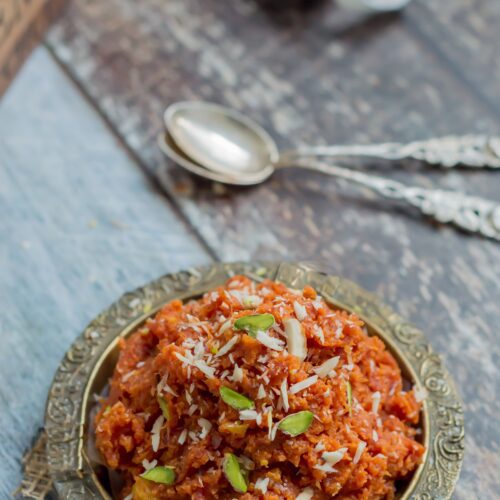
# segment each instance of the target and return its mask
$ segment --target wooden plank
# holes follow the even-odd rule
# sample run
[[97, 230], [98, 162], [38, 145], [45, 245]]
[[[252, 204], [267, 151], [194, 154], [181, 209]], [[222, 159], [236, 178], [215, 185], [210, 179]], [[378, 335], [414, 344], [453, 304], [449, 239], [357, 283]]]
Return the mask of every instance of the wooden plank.
[[57, 66], [45, 49], [39, 49], [29, 61], [0, 104], [0, 300], [2, 307], [0, 318], [0, 381], [0, 498], [9, 498], [20, 481], [20, 460], [43, 421], [45, 398], [55, 370], [71, 342], [92, 318], [123, 293], [165, 273], [205, 262], [209, 259], [189, 229], [180, 222], [177, 214], [119, 146], [110, 132]]
[[0, 6], [0, 96], [5, 90], [19, 68], [33, 48], [38, 44], [49, 25], [61, 12], [65, 4], [65, 0], [4, 0]]
[[431, 45], [443, 61], [480, 96], [500, 117], [500, 60], [498, 56], [500, 49], [500, 38], [498, 34], [498, 27], [500, 23], [500, 8], [498, 2], [494, 0], [459, 0], [443, 2], [438, 2], [431, 0], [419, 0], [411, 5], [409, 9], [409, 22], [415, 34]]
[[[221, 260], [264, 258], [315, 260], [324, 268], [354, 280], [380, 294], [391, 305], [425, 330], [436, 348], [445, 355], [466, 402], [467, 454], [456, 498], [492, 498], [498, 489], [495, 421], [500, 408], [498, 372], [495, 367], [499, 352], [495, 329], [500, 295], [500, 245], [428, 224], [412, 211], [384, 202], [319, 175], [290, 171], [279, 172], [266, 185], [251, 189], [222, 189], [193, 179], [162, 159], [155, 145], [163, 107], [174, 100], [199, 98], [226, 103], [251, 114], [273, 132], [282, 147], [307, 143], [413, 139], [437, 134], [475, 132], [500, 133], [498, 115], [482, 98], [475, 95], [420, 35], [405, 28], [405, 17], [358, 18], [326, 2], [317, 2], [305, 12], [294, 6], [271, 9], [251, 1], [182, 0], [134, 2], [93, 0], [75, 4], [50, 36], [51, 48], [147, 167], [156, 174]], [[497, 173], [464, 173], [380, 168], [383, 172], [412, 183], [462, 189], [500, 201]]]

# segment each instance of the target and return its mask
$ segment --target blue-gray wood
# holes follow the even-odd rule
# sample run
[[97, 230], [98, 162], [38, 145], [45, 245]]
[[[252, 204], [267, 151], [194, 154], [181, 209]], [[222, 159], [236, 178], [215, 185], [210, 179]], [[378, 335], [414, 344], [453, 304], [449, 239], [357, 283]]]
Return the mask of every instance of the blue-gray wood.
[[44, 49], [38, 49], [0, 104], [0, 480], [0, 498], [9, 498], [21, 479], [21, 458], [42, 423], [45, 400], [54, 371], [67, 348], [89, 320], [123, 293], [167, 272], [207, 262], [209, 258], [189, 230], [117, 143], [111, 133], [54, 62]]

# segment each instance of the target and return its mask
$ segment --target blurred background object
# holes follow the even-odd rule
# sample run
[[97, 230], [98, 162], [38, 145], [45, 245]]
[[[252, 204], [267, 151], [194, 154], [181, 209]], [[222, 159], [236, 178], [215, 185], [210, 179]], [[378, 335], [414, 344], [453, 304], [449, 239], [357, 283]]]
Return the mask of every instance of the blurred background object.
[[0, 5], [0, 97], [6, 89], [25, 59], [40, 40], [49, 26], [61, 12], [67, 0], [1, 0]]
[[353, 8], [358, 10], [375, 11], [386, 12], [399, 10], [403, 8], [411, 2], [411, 0], [338, 0], [338, 3], [342, 6], [349, 8]]

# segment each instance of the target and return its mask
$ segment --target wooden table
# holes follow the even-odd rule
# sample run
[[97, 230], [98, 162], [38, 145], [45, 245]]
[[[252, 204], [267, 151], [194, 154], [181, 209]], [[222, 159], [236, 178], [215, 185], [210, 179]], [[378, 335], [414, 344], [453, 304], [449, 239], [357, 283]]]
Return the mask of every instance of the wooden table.
[[[226, 103], [248, 113], [272, 131], [282, 146], [316, 143], [415, 139], [440, 134], [474, 132], [500, 134], [500, 6], [496, 0], [415, 0], [403, 14], [366, 18], [342, 10], [331, 2], [282, 2], [242, 0], [143, 0], [73, 1], [65, 16], [50, 33], [45, 45], [36, 51], [0, 104], [0, 335], [3, 343], [0, 352], [0, 497], [8, 498], [21, 479], [21, 457], [42, 424], [45, 398], [53, 374], [65, 350], [90, 319], [122, 293], [164, 273], [216, 260], [261, 259], [310, 260], [375, 292], [426, 332], [436, 350], [443, 354], [465, 402], [466, 453], [456, 499], [495, 498], [499, 491], [499, 391], [500, 245], [428, 223], [412, 210], [380, 200], [332, 179], [292, 170], [276, 174], [266, 185], [250, 189], [230, 189], [197, 180], [163, 159], [155, 144], [164, 106], [173, 100], [201, 98]], [[373, 169], [414, 184], [465, 190], [500, 202], [500, 174], [493, 172], [441, 171], [374, 165]]]

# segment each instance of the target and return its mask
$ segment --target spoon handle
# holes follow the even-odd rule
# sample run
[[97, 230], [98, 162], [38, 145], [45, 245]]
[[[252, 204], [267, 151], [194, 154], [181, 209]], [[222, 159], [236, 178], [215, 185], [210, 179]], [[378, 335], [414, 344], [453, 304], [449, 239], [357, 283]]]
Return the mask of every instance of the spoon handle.
[[500, 205], [484, 198], [470, 196], [457, 192], [435, 189], [427, 189], [414, 186], [409, 186], [402, 183], [385, 178], [364, 173], [360, 171], [345, 168], [319, 161], [308, 161], [304, 159], [295, 161], [292, 165], [317, 171], [348, 180], [366, 187], [386, 198], [403, 201], [417, 208], [424, 214], [431, 217], [441, 223], [448, 223], [472, 233], [478, 233], [486, 237], [500, 241]]
[[406, 144], [396, 143], [389, 143], [374, 145], [348, 145], [304, 147], [284, 154], [285, 158], [292, 159], [301, 156], [319, 156], [342, 157], [354, 156], [378, 158], [386, 160], [393, 160], [416, 159], [432, 165], [448, 168], [455, 167], [459, 165], [476, 168], [485, 168], [500, 169], [500, 137], [493, 137], [478, 135], [467, 135], [465, 136], [450, 136], [420, 141], [411, 142]]

